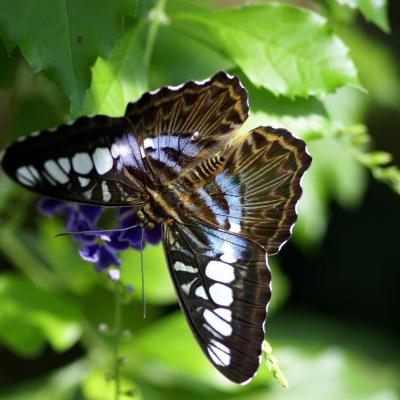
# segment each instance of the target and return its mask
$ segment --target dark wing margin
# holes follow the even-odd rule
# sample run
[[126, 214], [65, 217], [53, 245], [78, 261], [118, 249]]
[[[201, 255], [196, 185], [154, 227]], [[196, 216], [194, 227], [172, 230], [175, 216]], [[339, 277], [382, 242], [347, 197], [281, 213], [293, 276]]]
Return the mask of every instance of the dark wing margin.
[[236, 383], [245, 383], [255, 375], [260, 363], [267, 307], [271, 294], [270, 284], [271, 278], [264, 249], [253, 242], [230, 233], [218, 231], [197, 222], [183, 225], [173, 222], [163, 226], [164, 246], [170, 272], [182, 310], [196, 339], [204, 353], [211, 362], [225, 377]]
[[248, 117], [248, 101], [247, 92], [238, 78], [223, 72], [219, 72], [211, 78], [201, 82], [190, 81], [175, 87], [169, 86], [144, 94], [137, 102], [131, 103], [127, 106], [125, 116], [130, 122], [135, 133], [143, 147], [143, 151], [146, 156], [145, 161], [150, 171], [164, 184], [174, 179], [180, 174], [182, 169], [189, 168], [223, 148]]
[[199, 192], [194, 194], [192, 201], [194, 207], [199, 207], [201, 203], [206, 203], [211, 211], [194, 217], [204, 221], [216, 227], [245, 237], [263, 246], [269, 255], [277, 253], [290, 236], [292, 232], [292, 228], [297, 218], [296, 205], [302, 193], [300, 181], [303, 175], [310, 165], [311, 159], [302, 140], [295, 138], [291, 133], [284, 129], [276, 129], [269, 127], [259, 127], [242, 136], [224, 154], [226, 161], [226, 167], [215, 179], [203, 187]]
[[148, 174], [142, 160], [139, 145], [132, 134], [129, 122], [124, 118], [113, 118], [99, 115], [91, 118], [87, 117], [82, 117], [70, 124], [64, 124], [52, 130], [45, 130], [30, 135], [12, 144], [5, 152], [0, 164], [10, 177], [27, 188], [45, 196], [66, 200], [106, 206], [124, 206], [139, 203], [141, 194], [144, 190], [144, 184], [148, 183]]

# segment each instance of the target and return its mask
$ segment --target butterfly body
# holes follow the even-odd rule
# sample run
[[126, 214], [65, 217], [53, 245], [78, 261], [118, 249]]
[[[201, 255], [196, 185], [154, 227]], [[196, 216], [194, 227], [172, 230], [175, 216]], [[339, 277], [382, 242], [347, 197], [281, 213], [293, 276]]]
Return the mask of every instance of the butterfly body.
[[259, 366], [268, 304], [271, 294], [271, 278], [267, 256], [276, 253], [289, 238], [296, 218], [296, 205], [301, 193], [300, 180], [311, 161], [303, 141], [294, 138], [287, 130], [259, 127], [237, 138], [235, 134], [248, 115], [247, 92], [236, 77], [221, 72], [203, 82], [191, 81], [176, 87], [166, 87], [144, 95], [137, 102], [129, 104], [123, 117], [117, 118], [102, 116], [80, 118], [69, 125], [62, 125], [54, 131], [43, 131], [13, 144], [6, 151], [0, 164], [10, 177], [27, 188], [47, 196], [83, 203], [114, 207], [135, 207], [140, 226], [150, 229], [161, 222], [164, 251], [180, 305], [193, 334], [207, 358], [225, 376], [236, 384], [250, 380]]

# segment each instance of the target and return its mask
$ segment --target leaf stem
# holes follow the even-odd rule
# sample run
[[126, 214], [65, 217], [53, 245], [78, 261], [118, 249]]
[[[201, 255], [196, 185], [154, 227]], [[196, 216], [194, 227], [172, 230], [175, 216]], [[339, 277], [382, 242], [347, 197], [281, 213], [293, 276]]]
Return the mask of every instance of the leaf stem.
[[144, 56], [144, 63], [146, 67], [149, 67], [154, 47], [155, 41], [159, 28], [161, 24], [168, 24], [169, 22], [168, 18], [165, 13], [166, 0], [159, 0], [154, 8], [150, 10], [148, 18], [149, 18], [150, 24], [146, 40]]
[[119, 354], [120, 343], [121, 329], [121, 310], [122, 312], [121, 303], [121, 296], [120, 285], [119, 281], [115, 281], [115, 305], [114, 316], [113, 339], [113, 357], [114, 369], [113, 373], [115, 382], [115, 389], [114, 400], [118, 400], [120, 393], [120, 368], [121, 366]]

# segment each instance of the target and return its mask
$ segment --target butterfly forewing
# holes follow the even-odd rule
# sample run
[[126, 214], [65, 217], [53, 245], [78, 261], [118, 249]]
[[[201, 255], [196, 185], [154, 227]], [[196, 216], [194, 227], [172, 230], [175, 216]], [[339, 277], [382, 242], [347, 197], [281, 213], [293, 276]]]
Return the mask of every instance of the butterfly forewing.
[[125, 117], [113, 118], [102, 116], [80, 118], [69, 125], [63, 125], [53, 130], [45, 130], [13, 144], [6, 152], [1, 166], [14, 179], [28, 188], [44, 195], [66, 200], [110, 206], [119, 206], [140, 204], [145, 188], [172, 180], [185, 168], [189, 168], [208, 155], [220, 149], [232, 138], [235, 131], [246, 119], [248, 111], [247, 94], [238, 78], [221, 72], [203, 82], [190, 81], [178, 87], [165, 87], [153, 93], [146, 93], [137, 101], [128, 105]]
[[190, 168], [222, 148], [233, 137], [235, 132], [247, 118], [248, 112], [247, 92], [236, 77], [220, 72], [210, 79], [203, 82], [190, 81], [183, 85], [175, 87], [165, 87], [155, 92], [145, 94], [139, 101], [129, 104], [125, 115], [131, 123], [136, 135], [143, 145], [144, 152], [146, 156], [145, 161], [153, 174], [163, 183], [172, 181], [185, 169]]
[[218, 231], [202, 224], [188, 221], [184, 224], [166, 224], [163, 231], [165, 251], [169, 266], [181, 307], [196, 339], [205, 354], [217, 369], [229, 379], [237, 383], [243, 383], [254, 375], [260, 363], [261, 347], [264, 337], [264, 324], [267, 306], [271, 295], [270, 286], [271, 276], [266, 261], [265, 252], [262, 247], [244, 238], [225, 232]]
[[61, 199], [87, 203], [114, 206], [122, 206], [139, 202], [140, 196], [144, 191], [144, 186], [149, 183], [148, 174], [142, 160], [138, 143], [130, 128], [130, 124], [124, 118], [112, 118], [104, 116], [97, 116], [92, 118], [83, 117], [68, 125], [62, 125], [53, 131], [45, 130], [37, 134], [29, 136], [15, 143], [8, 148], [2, 161], [2, 166], [7, 173], [18, 182], [32, 190], [44, 195]]

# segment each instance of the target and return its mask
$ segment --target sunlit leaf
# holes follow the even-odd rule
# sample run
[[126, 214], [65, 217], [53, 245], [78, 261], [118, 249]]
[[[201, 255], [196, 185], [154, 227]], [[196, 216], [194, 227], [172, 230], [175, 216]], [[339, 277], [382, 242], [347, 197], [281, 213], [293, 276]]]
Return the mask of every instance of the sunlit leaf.
[[[160, 245], [156, 246], [146, 245], [143, 255], [144, 264], [145, 294], [145, 298], [147, 302], [157, 304], [170, 304], [176, 302], [177, 300], [169, 274], [162, 246]], [[135, 250], [130, 250], [120, 254], [122, 262], [122, 281], [126, 284], [131, 284], [134, 288], [134, 297], [141, 300], [141, 263], [140, 252]]]
[[200, 381], [209, 384], [223, 387], [227, 385], [232, 386], [227, 380], [217, 373], [201, 351], [192, 335], [188, 326], [181, 312], [178, 312], [159, 321], [140, 333], [124, 350], [129, 351], [128, 356], [132, 367], [136, 368], [141, 375], [148, 375], [153, 371], [158, 370], [157, 374], [149, 377], [156, 382], [165, 380], [167, 377], [177, 379], [189, 379]]
[[170, 16], [173, 26], [190, 34], [191, 27], [189, 23], [202, 25], [209, 30], [207, 39], [208, 44], [211, 36], [215, 47], [232, 59], [255, 85], [265, 87], [275, 94], [283, 94], [291, 97], [300, 96], [318, 95], [331, 92], [344, 85], [359, 85], [355, 67], [343, 42], [334, 34], [324, 18], [312, 11], [276, 3], [277, 4], [256, 4], [218, 11], [191, 13], [177, 13]]
[[216, 71], [233, 69], [234, 64], [232, 61], [206, 45], [196, 40], [191, 36], [181, 34], [170, 27], [171, 26], [161, 27], [155, 46], [150, 68], [151, 88], [154, 89], [166, 85], [176, 85], [189, 80], [201, 80], [214, 75]]
[[81, 334], [81, 322], [82, 316], [77, 305], [60, 295], [40, 290], [23, 278], [11, 274], [7, 275], [3, 274], [0, 278], [0, 337], [2, 342], [16, 352], [27, 355], [32, 355], [38, 352], [47, 340], [55, 350], [60, 351], [66, 350], [76, 343]]
[[[86, 378], [82, 384], [82, 390], [86, 400], [115, 400], [115, 380], [111, 379], [106, 379], [105, 372], [102, 370], [92, 370], [86, 377]], [[119, 400], [128, 400], [129, 398], [137, 400], [141, 400], [142, 398], [139, 388], [129, 379], [122, 375], [120, 382], [120, 393]], [[124, 395], [124, 393], [131, 393], [133, 396]]]
[[129, 30], [120, 43], [115, 46], [107, 59], [98, 58], [92, 69], [92, 80], [91, 85], [85, 96], [83, 107], [79, 113], [89, 115], [98, 114], [102, 114], [118, 116], [123, 115], [127, 103], [135, 100], [147, 90], [147, 72], [143, 62], [143, 51], [139, 44], [139, 28]]
[[271, 126], [275, 128], [284, 128], [288, 130], [293, 134], [306, 140], [332, 136], [339, 129], [339, 125], [329, 116], [322, 103], [315, 98], [301, 99], [292, 100], [286, 97], [276, 97], [263, 88], [257, 88], [239, 72], [235, 70], [234, 73], [239, 75], [249, 94], [249, 99], [251, 112], [249, 117], [241, 129], [242, 133], [261, 125]]
[[[382, 42], [360, 30], [356, 30], [351, 27], [342, 26], [340, 29], [340, 35], [350, 48], [352, 56], [359, 72], [360, 79], [368, 92], [363, 97], [364, 102], [372, 102], [379, 103], [385, 106], [389, 106], [394, 108], [398, 108], [400, 101], [400, 74], [398, 66], [396, 63], [396, 54], [389, 47], [385, 46]], [[349, 100], [353, 101], [353, 98]]]
[[354, 9], [358, 8], [365, 18], [369, 21], [375, 24], [387, 33], [390, 31], [388, 16], [388, 4], [387, 0], [336, 0], [339, 4], [348, 6]]
[[103, 2], [100, 7], [96, 0], [71, 0], [67, 2], [63, 0], [18, 0], [11, 2], [6, 1], [0, 3], [0, 34], [10, 52], [17, 45], [34, 72], [44, 71], [70, 99], [74, 105], [79, 106], [82, 100], [85, 88], [89, 85], [90, 75], [90, 67], [99, 55], [106, 55], [112, 46], [121, 36], [123, 32], [123, 15], [134, 15], [136, 8], [136, 1], [117, 0], [110, 2]]

